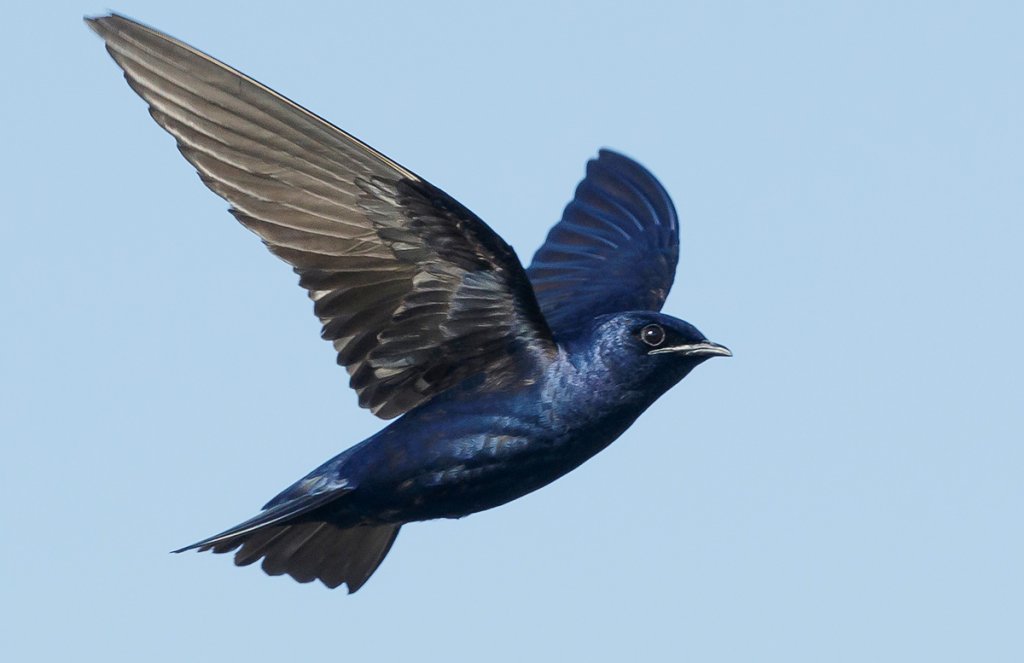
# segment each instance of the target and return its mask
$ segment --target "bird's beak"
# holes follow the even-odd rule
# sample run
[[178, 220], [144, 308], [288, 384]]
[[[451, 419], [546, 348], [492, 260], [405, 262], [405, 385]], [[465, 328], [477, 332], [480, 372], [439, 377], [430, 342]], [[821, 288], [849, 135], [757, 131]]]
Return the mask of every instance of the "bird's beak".
[[670, 353], [694, 357], [706, 357], [721, 356], [728, 357], [732, 356], [732, 352], [725, 346], [709, 341], [703, 341], [698, 343], [681, 345], [659, 348], [652, 350], [649, 354], [657, 354]]

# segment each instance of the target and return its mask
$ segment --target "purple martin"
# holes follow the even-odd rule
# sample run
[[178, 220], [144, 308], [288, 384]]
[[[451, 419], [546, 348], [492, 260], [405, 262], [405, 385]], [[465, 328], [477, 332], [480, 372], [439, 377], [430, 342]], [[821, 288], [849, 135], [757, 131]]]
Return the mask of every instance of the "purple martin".
[[261, 561], [265, 573], [357, 591], [378, 568], [405, 523], [440, 518], [458, 518], [510, 502], [568, 473], [618, 438], [646, 408], [705, 359], [732, 354], [687, 322], [659, 313], [672, 284], [679, 251], [677, 214], [665, 189], [646, 169], [623, 155], [604, 149], [589, 163], [571, 201], [526, 270], [508, 244], [469, 209], [421, 177], [280, 94], [181, 41], [117, 14], [86, 19], [159, 125], [171, 134], [206, 186], [230, 203], [230, 213], [295, 270], [322, 324], [322, 337], [332, 343], [362, 406], [384, 419], [399, 418], [376, 434], [337, 455], [279, 494], [252, 519], [180, 550], [235, 552], [237, 566]]

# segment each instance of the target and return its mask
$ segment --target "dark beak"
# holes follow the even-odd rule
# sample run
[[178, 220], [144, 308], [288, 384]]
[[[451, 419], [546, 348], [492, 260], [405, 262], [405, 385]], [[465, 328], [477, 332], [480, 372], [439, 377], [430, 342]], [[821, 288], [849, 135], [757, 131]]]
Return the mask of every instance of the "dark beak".
[[674, 346], [659, 348], [652, 350], [649, 354], [673, 353], [685, 356], [700, 357], [708, 357], [719, 356], [728, 357], [732, 356], [732, 352], [725, 346], [709, 341], [703, 341], [698, 343]]
[[717, 356], [730, 357], [734, 355], [729, 348], [723, 345], [709, 341], [705, 341], [704, 343], [698, 345], [698, 349], [695, 353], [710, 356]]

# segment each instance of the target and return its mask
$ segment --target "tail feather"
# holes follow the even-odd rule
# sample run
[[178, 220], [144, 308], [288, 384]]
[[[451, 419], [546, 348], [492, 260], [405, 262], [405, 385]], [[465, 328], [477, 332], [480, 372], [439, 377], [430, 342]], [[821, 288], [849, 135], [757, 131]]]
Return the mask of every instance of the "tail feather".
[[344, 564], [325, 564], [321, 566], [319, 577], [324, 584], [333, 589], [344, 582], [347, 586], [350, 594], [360, 589], [379, 566], [390, 550], [399, 533], [400, 525], [372, 527], [363, 526], [348, 531], [354, 534], [346, 540], [340, 541], [338, 560], [344, 559]]
[[[288, 532], [288, 528], [280, 527], [278, 528], [268, 528], [255, 532], [248, 538], [242, 540], [241, 549], [235, 554], [235, 565], [244, 566], [252, 564], [260, 559], [268, 547]], [[226, 542], [213, 547], [212, 551], [219, 554], [229, 552], [238, 547], [238, 539], [233, 542]]]
[[387, 555], [399, 532], [401, 524], [340, 526], [323, 519], [324, 512], [316, 510], [337, 497], [336, 493], [332, 495], [308, 495], [270, 508], [252, 519], [222, 533], [176, 551], [181, 552], [194, 549], [222, 554], [237, 550], [234, 561], [237, 566], [249, 565], [263, 558], [262, 568], [269, 575], [288, 574], [298, 582], [307, 583], [317, 579], [331, 589], [346, 583], [349, 593], [353, 593], [363, 586]]
[[[317, 571], [328, 558], [330, 540], [332, 536], [331, 528], [325, 523], [319, 523], [308, 538], [301, 548], [297, 549], [290, 559], [290, 565], [292, 569], [291, 576], [300, 582], [311, 582], [317, 578]], [[268, 557], [264, 562], [264, 571], [266, 568]]]
[[263, 558], [262, 569], [269, 575], [288, 575], [300, 583], [307, 583], [318, 579], [326, 586], [333, 589], [344, 583], [351, 594], [363, 586], [384, 559], [398, 535], [400, 525], [361, 525], [345, 529], [323, 521], [304, 521], [291, 524], [274, 525], [200, 548], [218, 553], [227, 553], [236, 549], [235, 564], [239, 566], [249, 565]]
[[[295, 563], [294, 556], [305, 548], [308, 550], [314, 546], [306, 546], [327, 524], [323, 522], [307, 522], [290, 526], [283, 536], [277, 538], [271, 545], [264, 547], [262, 568], [267, 574], [274, 576], [281, 575], [287, 572], [289, 568], [299, 568], [303, 570], [299, 573], [310, 570]], [[295, 578], [301, 582], [300, 578]]]

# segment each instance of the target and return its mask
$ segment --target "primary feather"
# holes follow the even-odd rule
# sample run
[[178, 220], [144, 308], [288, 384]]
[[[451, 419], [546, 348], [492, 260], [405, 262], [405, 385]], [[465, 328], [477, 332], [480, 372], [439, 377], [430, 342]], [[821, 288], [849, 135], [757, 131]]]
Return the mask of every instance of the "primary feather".
[[294, 267], [323, 325], [322, 337], [332, 342], [362, 405], [383, 418], [396, 417], [473, 374], [486, 370], [496, 387], [513, 378], [517, 361], [543, 360], [554, 352], [553, 340], [523, 268], [513, 250], [479, 218], [442, 191], [336, 127], [234, 69], [169, 36], [117, 15], [86, 20], [103, 39], [133, 89], [149, 103], [153, 118], [176, 138], [181, 153], [196, 167], [205, 185], [229, 202], [235, 218], [262, 238], [269, 249]]

